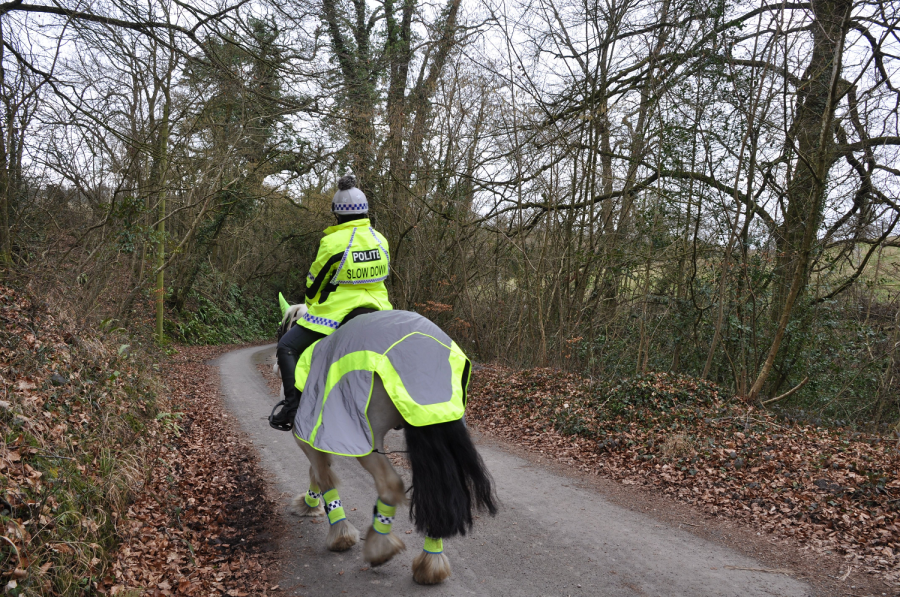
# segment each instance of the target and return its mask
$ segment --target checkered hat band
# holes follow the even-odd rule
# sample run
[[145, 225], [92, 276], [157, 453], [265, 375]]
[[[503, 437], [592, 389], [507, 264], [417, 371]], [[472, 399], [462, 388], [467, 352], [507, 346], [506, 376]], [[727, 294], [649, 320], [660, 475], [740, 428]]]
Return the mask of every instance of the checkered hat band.
[[332, 208], [333, 213], [334, 212], [359, 213], [368, 211], [369, 207], [367, 201], [362, 203], [355, 203], [349, 204], [337, 203], [333, 203]]

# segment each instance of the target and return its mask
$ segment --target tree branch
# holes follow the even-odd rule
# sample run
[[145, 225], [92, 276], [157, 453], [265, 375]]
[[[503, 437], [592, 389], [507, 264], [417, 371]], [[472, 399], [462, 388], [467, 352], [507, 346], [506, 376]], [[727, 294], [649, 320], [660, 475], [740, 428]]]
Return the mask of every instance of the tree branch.
[[161, 29], [178, 31], [196, 41], [195, 35], [192, 31], [171, 23], [156, 21], [130, 21], [96, 14], [90, 12], [74, 10], [56, 6], [28, 5], [17, 2], [11, 2], [0, 6], [0, 16], [9, 12], [27, 12], [58, 15], [73, 19], [92, 22], [144, 32], [155, 29]]
[[840, 145], [835, 148], [835, 152], [838, 157], [851, 153], [864, 150], [864, 149], [890, 145], [900, 145], [900, 136], [880, 136], [848, 144]]

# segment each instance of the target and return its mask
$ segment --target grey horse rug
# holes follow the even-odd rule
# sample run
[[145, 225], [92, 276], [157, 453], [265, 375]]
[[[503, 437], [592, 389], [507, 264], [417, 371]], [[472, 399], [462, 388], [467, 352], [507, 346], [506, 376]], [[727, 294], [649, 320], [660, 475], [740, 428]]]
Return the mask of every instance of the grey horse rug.
[[358, 316], [328, 336], [316, 342], [302, 355], [296, 370], [296, 387], [302, 390], [302, 399], [295, 419], [294, 436], [319, 450], [344, 456], [365, 456], [374, 449], [374, 437], [366, 412], [374, 386], [374, 374], [379, 375], [390, 398], [407, 423], [416, 426], [430, 425], [459, 419], [463, 416], [471, 369], [469, 360], [458, 346], [437, 326], [426, 318], [413, 312], [388, 310]]

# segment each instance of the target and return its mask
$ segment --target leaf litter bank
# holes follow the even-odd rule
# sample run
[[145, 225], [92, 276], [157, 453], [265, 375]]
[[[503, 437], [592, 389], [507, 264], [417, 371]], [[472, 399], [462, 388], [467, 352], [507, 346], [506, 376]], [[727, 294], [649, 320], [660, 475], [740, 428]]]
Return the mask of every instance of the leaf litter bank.
[[123, 594], [128, 587], [150, 587], [155, 595], [227, 595], [231, 597], [264, 596], [279, 588], [268, 580], [275, 562], [271, 529], [277, 518], [275, 504], [266, 494], [266, 486], [254, 455], [220, 400], [217, 370], [205, 363], [235, 346], [183, 347], [164, 364], [164, 379], [170, 391], [170, 401], [179, 409], [167, 422], [168, 444], [162, 448], [147, 489], [129, 509], [129, 522], [122, 547], [118, 550], [107, 585], [110, 594]]
[[679, 500], [702, 508], [706, 513], [740, 519], [783, 538], [789, 538], [817, 551], [840, 553], [857, 569], [864, 569], [892, 585], [900, 587], [900, 452], [897, 441], [810, 425], [788, 424], [767, 412], [721, 396], [716, 385], [684, 376], [657, 373], [600, 386], [576, 375], [546, 368], [516, 371], [498, 366], [486, 366], [475, 374], [466, 416], [483, 430], [534, 452], [544, 453], [585, 472], [612, 477], [627, 484], [651, 484]]
[[264, 595], [272, 589], [265, 574], [272, 566], [270, 527], [275, 515], [252, 456], [223, 414], [214, 371], [203, 362], [228, 348], [188, 347], [155, 367], [150, 353], [123, 344], [123, 332], [104, 325], [99, 333], [77, 329], [68, 318], [22, 292], [0, 285], [0, 518], [0, 585], [6, 595], [225, 595], [236, 597]]
[[130, 358], [128, 348], [98, 334], [78, 332], [67, 318], [26, 294], [0, 284], [0, 435], [0, 520], [4, 540], [0, 541], [0, 581], [7, 595], [48, 595], [89, 594], [96, 589], [109, 566], [108, 555], [118, 542], [119, 532], [129, 501], [145, 482], [144, 462], [150, 457], [159, 433], [156, 396], [161, 386]]

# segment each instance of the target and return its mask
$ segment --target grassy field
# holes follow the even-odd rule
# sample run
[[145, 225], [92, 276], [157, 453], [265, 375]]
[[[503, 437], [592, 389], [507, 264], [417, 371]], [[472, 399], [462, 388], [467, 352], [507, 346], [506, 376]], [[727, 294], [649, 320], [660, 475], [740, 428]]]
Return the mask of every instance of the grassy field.
[[[896, 301], [900, 292], [900, 247], [886, 246], [874, 249], [856, 283], [858, 292], [867, 293], [873, 302], [885, 304]], [[837, 285], [855, 273], [863, 262], [871, 247], [866, 244], [842, 255], [836, 247], [828, 251], [826, 257], [836, 261], [834, 272], [822, 275], [818, 281], [820, 285]], [[899, 238], [891, 242], [899, 242]]]

